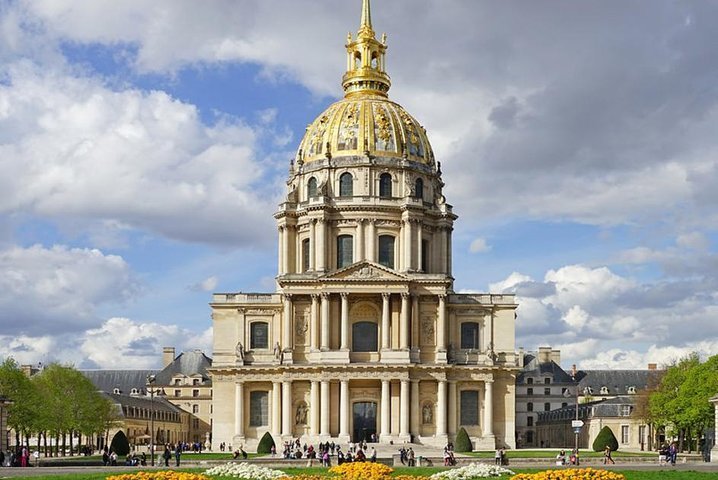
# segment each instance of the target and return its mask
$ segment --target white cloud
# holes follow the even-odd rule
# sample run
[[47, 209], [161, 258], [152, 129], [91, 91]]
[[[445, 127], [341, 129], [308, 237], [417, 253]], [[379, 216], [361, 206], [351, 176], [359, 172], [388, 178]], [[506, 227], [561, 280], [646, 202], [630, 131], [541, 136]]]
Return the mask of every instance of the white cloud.
[[491, 247], [484, 238], [477, 238], [471, 242], [469, 249], [470, 253], [483, 253], [491, 251]]
[[589, 319], [588, 315], [579, 305], [575, 305], [569, 309], [564, 316], [563, 319], [568, 325], [578, 331], [579, 331], [585, 326]]
[[513, 289], [519, 284], [532, 281], [531, 277], [521, 274], [517, 272], [512, 272], [505, 280], [495, 283], [489, 285], [489, 292], [496, 293], [513, 293]]
[[17, 335], [57, 334], [82, 329], [96, 324], [96, 309], [103, 304], [116, 304], [126, 301], [136, 294], [138, 286], [127, 263], [117, 255], [106, 255], [95, 249], [84, 249], [55, 246], [51, 248], [36, 245], [28, 248], [12, 247], [0, 252], [0, 324], [5, 332], [12, 332]]
[[216, 288], [218, 284], [219, 280], [217, 276], [211, 276], [200, 282], [190, 286], [189, 289], [196, 291], [213, 292]]
[[[252, 243], [272, 231], [270, 213], [273, 207], [273, 185], [263, 185], [264, 166], [257, 156], [256, 141], [261, 132], [235, 119], [221, 118], [213, 127], [203, 124], [195, 107], [174, 99], [162, 92], [142, 92], [138, 90], [112, 91], [96, 80], [42, 71], [23, 62], [8, 68], [8, 82], [0, 85], [0, 114], [0, 163], [5, 173], [0, 180], [0, 213], [26, 212], [57, 220], [70, 219], [90, 232], [107, 231], [107, 226], [142, 229], [171, 238], [197, 242], [243, 244]], [[100, 237], [105, 245], [112, 240]]]

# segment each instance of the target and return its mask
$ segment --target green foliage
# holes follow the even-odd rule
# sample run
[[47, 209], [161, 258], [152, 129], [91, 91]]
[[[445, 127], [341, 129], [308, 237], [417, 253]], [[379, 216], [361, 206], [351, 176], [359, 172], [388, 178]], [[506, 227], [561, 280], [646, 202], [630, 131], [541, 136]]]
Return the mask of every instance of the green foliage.
[[7, 407], [8, 417], [8, 425], [17, 431], [27, 433], [34, 431], [37, 424], [38, 416], [41, 411], [40, 404], [40, 399], [36, 390], [27, 375], [20, 370], [19, 366], [15, 360], [11, 358], [7, 358], [0, 365], [0, 396], [4, 397], [12, 403]]
[[261, 439], [257, 447], [257, 454], [267, 454], [271, 453], [271, 447], [274, 446], [276, 447], [273, 438], [269, 432], [265, 432], [264, 436]]
[[114, 436], [111, 442], [110, 446], [110, 450], [114, 451], [118, 456], [123, 456], [128, 455], [130, 451], [130, 447], [129, 442], [126, 436], [122, 430], [119, 430]]
[[455, 444], [454, 449], [457, 452], [473, 452], [473, 446], [470, 438], [468, 434], [465, 429], [461, 427], [456, 436]]
[[618, 442], [612, 431], [609, 426], [604, 426], [599, 433], [593, 442], [592, 447], [595, 452], [599, 452], [604, 450], [606, 446], [610, 447], [612, 451], [617, 451], [619, 447]]

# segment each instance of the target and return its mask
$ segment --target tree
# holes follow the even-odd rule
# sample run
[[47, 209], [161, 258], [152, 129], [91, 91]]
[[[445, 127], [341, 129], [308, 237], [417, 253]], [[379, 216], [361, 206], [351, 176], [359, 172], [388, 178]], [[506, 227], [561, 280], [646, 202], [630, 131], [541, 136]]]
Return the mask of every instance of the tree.
[[470, 438], [465, 428], [461, 427], [456, 436], [455, 445], [455, 452], [473, 452], [473, 446]]
[[618, 442], [610, 427], [604, 426], [600, 431], [594, 441], [592, 447], [595, 452], [603, 451], [608, 445], [612, 451], [617, 451], [619, 447]]
[[20, 434], [27, 436], [31, 431], [36, 431], [35, 427], [41, 410], [38, 405], [39, 397], [33, 385], [27, 375], [21, 371], [16, 361], [11, 358], [6, 358], [0, 365], [0, 396], [6, 397], [11, 403], [7, 408], [8, 424], [16, 433], [18, 443], [20, 443]]
[[275, 443], [273, 438], [269, 432], [265, 432], [264, 436], [261, 439], [257, 447], [257, 454], [267, 454], [271, 453], [271, 446], [276, 448]]

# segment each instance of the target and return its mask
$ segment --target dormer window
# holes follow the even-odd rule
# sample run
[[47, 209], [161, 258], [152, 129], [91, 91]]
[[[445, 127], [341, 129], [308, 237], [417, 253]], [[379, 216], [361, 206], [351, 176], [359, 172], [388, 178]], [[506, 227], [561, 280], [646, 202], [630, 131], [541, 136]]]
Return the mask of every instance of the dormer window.
[[629, 386], [627, 390], [627, 393], [630, 394], [635, 394], [636, 392], [636, 387], [634, 386]]
[[609, 390], [608, 387], [604, 386], [602, 386], [600, 390], [600, 394], [602, 395], [606, 395], [609, 394]]
[[131, 395], [137, 395], [139, 393], [137, 388], [132, 388], [131, 391]]
[[113, 394], [121, 394], [121, 390], [117, 387], [113, 389]]

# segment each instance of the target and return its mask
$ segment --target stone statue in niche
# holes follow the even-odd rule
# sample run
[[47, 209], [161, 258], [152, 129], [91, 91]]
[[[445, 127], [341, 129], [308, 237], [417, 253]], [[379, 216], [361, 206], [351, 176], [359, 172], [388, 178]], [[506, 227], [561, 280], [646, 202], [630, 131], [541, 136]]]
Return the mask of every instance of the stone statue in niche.
[[432, 424], [433, 422], [433, 411], [432, 407], [430, 403], [426, 403], [423, 407], [422, 412], [422, 416], [423, 424]]
[[295, 417], [295, 425], [306, 425], [307, 421], [307, 408], [306, 404], [302, 402], [297, 407]]
[[235, 350], [236, 356], [238, 360], [244, 360], [245, 352], [242, 342], [238, 342], [235, 348]]
[[273, 350], [275, 361], [279, 362], [280, 364], [282, 361], [282, 352], [281, 347], [279, 342], [277, 341], [274, 346], [274, 350]]

